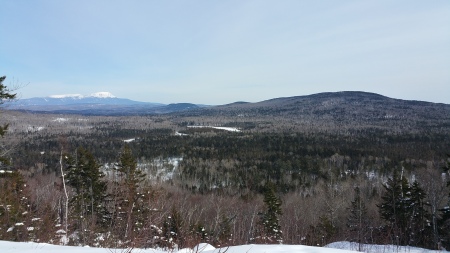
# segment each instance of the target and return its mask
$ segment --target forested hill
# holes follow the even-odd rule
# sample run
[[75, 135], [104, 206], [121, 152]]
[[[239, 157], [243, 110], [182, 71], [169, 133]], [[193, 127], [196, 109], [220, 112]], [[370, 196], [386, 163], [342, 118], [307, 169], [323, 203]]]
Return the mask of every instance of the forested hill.
[[[321, 116], [336, 120], [354, 119], [358, 118], [375, 120], [408, 118], [437, 119], [450, 116], [450, 104], [444, 104], [419, 101], [395, 99], [373, 93], [353, 91], [345, 91], [341, 92], [330, 92], [314, 94], [313, 95], [276, 98], [255, 103], [236, 103], [202, 109], [203, 112], [230, 114], [241, 114], [245, 113], [254, 116], [277, 116], [306, 117], [316, 117]], [[184, 113], [189, 115], [189, 112]]]

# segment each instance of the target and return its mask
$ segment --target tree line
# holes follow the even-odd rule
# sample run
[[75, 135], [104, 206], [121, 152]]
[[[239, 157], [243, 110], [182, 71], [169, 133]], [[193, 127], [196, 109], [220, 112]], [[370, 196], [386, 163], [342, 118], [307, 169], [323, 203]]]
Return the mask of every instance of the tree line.
[[[251, 243], [278, 243], [322, 245], [339, 240], [348, 240], [360, 243], [406, 245], [430, 248], [449, 247], [449, 227], [450, 223], [448, 177], [443, 189], [446, 195], [437, 205], [432, 203], [433, 196], [429, 196], [418, 179], [408, 180], [405, 171], [394, 170], [378, 195], [369, 191], [367, 186], [358, 184], [358, 179], [343, 181], [331, 178], [324, 179], [312, 189], [310, 194], [301, 196], [283, 193], [275, 181], [266, 180], [260, 193], [250, 191], [234, 196], [220, 192], [194, 193], [169, 185], [154, 185], [146, 180], [144, 172], [138, 169], [136, 161], [129, 146], [124, 146], [108, 176], [92, 154], [81, 146], [71, 154], [61, 154], [62, 174], [55, 178], [47, 193], [34, 192], [34, 187], [42, 187], [37, 181], [27, 180], [16, 170], [7, 170], [0, 173], [0, 185], [3, 194], [0, 198], [0, 240], [41, 241], [74, 245], [108, 246], [115, 247], [165, 247], [169, 248], [192, 246], [200, 242], [207, 242], [217, 246]], [[347, 198], [349, 189], [353, 189], [352, 199]], [[376, 205], [376, 212], [369, 208]], [[40, 180], [46, 180], [42, 175]]]

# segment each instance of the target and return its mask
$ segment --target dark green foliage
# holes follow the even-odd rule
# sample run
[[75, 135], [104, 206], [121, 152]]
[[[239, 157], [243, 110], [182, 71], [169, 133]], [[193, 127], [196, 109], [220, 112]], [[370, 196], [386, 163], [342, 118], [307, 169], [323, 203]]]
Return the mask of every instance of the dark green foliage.
[[29, 197], [26, 191], [26, 185], [23, 176], [17, 171], [8, 171], [0, 174], [0, 240], [22, 241], [26, 241], [29, 239], [28, 235], [27, 226], [31, 226], [31, 214], [29, 206]]
[[2, 104], [7, 101], [12, 100], [16, 98], [16, 94], [11, 93], [11, 90], [8, 89], [3, 83], [3, 82], [6, 78], [6, 76], [2, 76], [1, 78], [0, 76], [0, 104]]
[[385, 193], [382, 197], [383, 202], [379, 206], [380, 215], [387, 223], [388, 233], [391, 237], [392, 243], [399, 245], [405, 245], [429, 247], [431, 242], [429, 238], [430, 228], [429, 222], [430, 216], [428, 212], [425, 208], [425, 201], [426, 195], [416, 180], [411, 186], [405, 177], [400, 177], [395, 171], [393, 177], [389, 179], [385, 186]]
[[84, 148], [80, 147], [76, 151], [75, 155], [67, 157], [66, 162], [67, 166], [66, 168], [67, 174], [66, 178], [67, 184], [73, 188], [74, 194], [69, 203], [72, 211], [72, 218], [74, 222], [74, 226], [72, 229], [79, 231], [80, 243], [85, 244], [90, 244], [89, 238], [95, 231], [91, 228], [101, 228], [106, 226], [109, 215], [106, 206], [106, 192], [107, 188], [106, 183], [101, 179], [105, 176], [100, 170], [100, 166], [96, 161], [93, 155]]
[[163, 239], [162, 246], [172, 249], [177, 246], [179, 248], [183, 248], [185, 239], [183, 231], [184, 222], [181, 215], [178, 210], [174, 206], [169, 214], [166, 218], [163, 224]]
[[[9, 157], [3, 156], [5, 150], [0, 150], [0, 240], [26, 241], [28, 238], [28, 232], [26, 228], [27, 225], [31, 226], [30, 220], [26, 215], [31, 215], [29, 206], [29, 197], [25, 190], [26, 184], [22, 175], [16, 170], [11, 170]], [[17, 95], [12, 93], [3, 83], [6, 77], [2, 76], [0, 79], [0, 105], [7, 101], [14, 99]], [[8, 129], [8, 124], [0, 125], [0, 138], [3, 138]], [[0, 147], [3, 148], [2, 142], [0, 143]]]
[[144, 180], [145, 175], [142, 171], [137, 168], [137, 163], [135, 159], [129, 146], [125, 145], [121, 154], [120, 155], [120, 160], [117, 166], [117, 170], [122, 180], [126, 187], [130, 190], [131, 194], [136, 193], [140, 183]]
[[407, 245], [409, 242], [407, 231], [408, 227], [408, 223], [409, 217], [407, 211], [407, 205], [406, 201], [410, 198], [410, 191], [409, 186], [407, 181], [405, 177], [400, 177], [395, 170], [392, 178], [389, 178], [386, 185], [384, 185], [385, 193], [382, 197], [383, 202], [379, 206], [380, 214], [383, 219], [388, 223], [389, 234], [392, 238], [392, 242], [398, 245]]
[[430, 224], [431, 216], [428, 211], [428, 205], [426, 202], [426, 194], [417, 181], [414, 181], [410, 187], [411, 193], [411, 198], [409, 202], [409, 209], [410, 219], [409, 223], [410, 235], [410, 245], [420, 246], [428, 248], [433, 247], [432, 236], [430, 236], [432, 233], [432, 229]]
[[138, 232], [144, 224], [149, 207], [144, 202], [145, 195], [140, 191], [140, 185], [146, 174], [137, 168], [137, 163], [129, 146], [127, 144], [120, 155], [119, 162], [114, 170], [117, 172], [117, 189], [115, 193], [116, 209], [115, 211], [116, 215], [116, 221], [115, 221], [117, 229], [121, 236], [128, 239], [133, 238], [134, 233]]
[[[448, 196], [447, 204], [444, 208], [440, 209], [441, 215], [441, 217], [438, 222], [439, 226], [439, 227], [440, 243], [439, 241], [440, 247], [437, 248], [440, 249], [443, 247], [447, 249], [450, 248], [450, 192]], [[446, 168], [445, 166], [444, 169], [445, 173], [446, 172], [447, 177], [449, 176], [448, 172], [450, 171], [450, 155], [448, 155], [447, 164]], [[450, 180], [448, 180], [447, 183], [447, 187], [450, 188]]]
[[[367, 237], [369, 230], [369, 219], [366, 206], [364, 201], [361, 195], [360, 188], [355, 186], [355, 198], [351, 201], [350, 212], [347, 222], [347, 225], [353, 236], [352, 240], [355, 240], [360, 245], [363, 243], [368, 243]], [[357, 250], [361, 251], [361, 247]]]
[[329, 243], [333, 242], [333, 237], [334, 239], [337, 233], [337, 229], [336, 227], [328, 217], [324, 215], [319, 217], [319, 220], [317, 225], [311, 225], [308, 232], [307, 237], [307, 243], [310, 245], [319, 246], [323, 246]]
[[202, 242], [210, 242], [210, 234], [211, 234], [207, 229], [202, 223], [198, 223], [191, 226], [190, 232], [193, 236], [195, 241]]
[[[10, 90], [3, 84], [3, 82], [6, 78], [6, 76], [2, 76], [1, 78], [0, 76], [0, 105], [7, 101], [15, 99], [16, 95], [17, 94], [12, 94]], [[0, 169], [9, 165], [9, 159], [6, 157], [1, 156], [4, 150], [0, 150]], [[8, 124], [3, 124], [5, 125], [0, 125], [0, 138], [2, 138], [6, 133], [8, 129]]]
[[264, 230], [263, 237], [264, 241], [271, 243], [282, 243], [283, 238], [280, 223], [280, 216], [282, 215], [281, 204], [281, 199], [276, 195], [275, 190], [275, 186], [270, 182], [266, 184], [264, 191], [264, 197], [265, 211], [263, 212], [261, 217]]

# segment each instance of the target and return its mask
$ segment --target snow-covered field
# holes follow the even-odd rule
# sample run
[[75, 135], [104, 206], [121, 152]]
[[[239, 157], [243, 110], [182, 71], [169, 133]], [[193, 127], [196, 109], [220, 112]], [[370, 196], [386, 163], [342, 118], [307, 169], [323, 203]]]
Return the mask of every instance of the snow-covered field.
[[[5, 253], [57, 253], [61, 252], [68, 253], [103, 253], [107, 252], [114, 253], [129, 253], [133, 252], [140, 253], [165, 253], [169, 252], [192, 253], [241, 253], [302, 253], [354, 253], [358, 248], [358, 244], [347, 242], [337, 242], [330, 244], [325, 247], [316, 247], [300, 245], [250, 245], [234, 246], [227, 248], [215, 248], [208, 244], [200, 244], [192, 249], [183, 249], [176, 251], [169, 251], [150, 249], [135, 249], [131, 250], [123, 249], [95, 248], [83, 247], [60, 246], [42, 243], [11, 242], [5, 241], [0, 241], [0, 252]], [[390, 245], [362, 245], [363, 252], [378, 253], [438, 253], [447, 251], [436, 251], [418, 248], [403, 246], [398, 247]]]
[[[165, 253], [169, 252], [192, 253], [200, 252], [205, 253], [265, 253], [269, 252], [278, 253], [288, 253], [286, 252], [296, 253], [349, 253], [354, 251], [338, 249], [314, 247], [299, 245], [250, 245], [234, 246], [227, 248], [216, 249], [212, 246], [208, 244], [201, 244], [193, 249], [182, 249], [178, 251], [166, 251], [151, 249], [133, 249], [131, 252], [142, 253]], [[16, 242], [0, 241], [0, 252], [5, 253], [61, 253], [59, 252], [68, 253], [103, 253], [107, 252], [116, 253], [129, 252], [125, 249], [118, 249], [96, 248], [82, 247], [60, 246], [42, 243], [34, 243]]]

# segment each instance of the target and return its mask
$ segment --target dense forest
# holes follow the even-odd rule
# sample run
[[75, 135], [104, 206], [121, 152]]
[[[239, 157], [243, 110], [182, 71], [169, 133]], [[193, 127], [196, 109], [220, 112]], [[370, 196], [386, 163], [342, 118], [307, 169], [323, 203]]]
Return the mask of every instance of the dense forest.
[[[101, 116], [38, 114], [1, 110], [0, 231], [0, 240], [35, 241], [61, 244], [124, 247], [185, 247], [204, 242], [219, 246], [255, 243], [274, 243], [320, 245], [341, 240], [369, 243], [421, 246], [433, 249], [450, 248], [449, 170], [450, 134], [450, 115], [435, 113], [435, 120], [425, 120], [415, 114], [409, 118], [386, 117], [386, 113], [373, 114], [380, 120], [358, 119], [359, 111], [349, 115], [339, 110], [315, 112], [307, 119], [286, 111], [288, 107], [276, 106], [245, 110], [240, 106], [160, 115], [134, 116]], [[2, 102], [11, 99], [5, 86], [1, 86]], [[406, 106], [404, 116], [412, 112]], [[393, 113], [400, 116], [402, 107]]]

